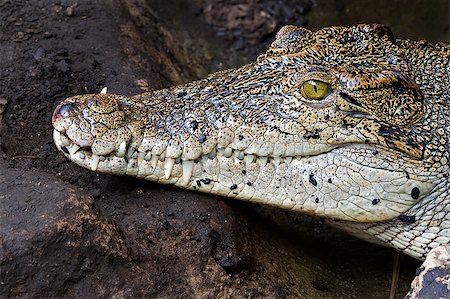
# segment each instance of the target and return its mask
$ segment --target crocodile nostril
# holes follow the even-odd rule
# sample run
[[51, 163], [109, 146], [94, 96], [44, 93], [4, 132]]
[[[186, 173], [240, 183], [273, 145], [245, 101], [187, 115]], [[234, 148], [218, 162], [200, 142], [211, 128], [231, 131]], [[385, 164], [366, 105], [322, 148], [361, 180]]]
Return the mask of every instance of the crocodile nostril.
[[66, 118], [72, 115], [72, 113], [75, 109], [75, 104], [69, 103], [64, 103], [66, 104], [61, 104], [55, 109], [52, 120], [54, 123], [57, 119]]

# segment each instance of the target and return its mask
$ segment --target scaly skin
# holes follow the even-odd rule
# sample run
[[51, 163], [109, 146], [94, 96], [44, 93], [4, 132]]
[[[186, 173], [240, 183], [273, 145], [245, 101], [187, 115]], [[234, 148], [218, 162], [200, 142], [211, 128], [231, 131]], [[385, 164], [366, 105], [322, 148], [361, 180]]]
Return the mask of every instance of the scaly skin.
[[[332, 223], [366, 240], [392, 246], [422, 260], [431, 249], [450, 241], [450, 197], [448, 189], [449, 157], [448, 139], [449, 103], [449, 64], [450, 50], [448, 46], [394, 39], [389, 28], [379, 25], [358, 25], [353, 27], [331, 27], [315, 32], [292, 26], [282, 28], [268, 51], [254, 63], [237, 69], [215, 73], [205, 79], [180, 86], [129, 97], [109, 94], [94, 94], [71, 97], [59, 105], [53, 116], [54, 138], [57, 147], [70, 159], [81, 166], [105, 173], [124, 174], [190, 189], [294, 210], [327, 219]], [[312, 95], [307, 90], [313, 85]]]

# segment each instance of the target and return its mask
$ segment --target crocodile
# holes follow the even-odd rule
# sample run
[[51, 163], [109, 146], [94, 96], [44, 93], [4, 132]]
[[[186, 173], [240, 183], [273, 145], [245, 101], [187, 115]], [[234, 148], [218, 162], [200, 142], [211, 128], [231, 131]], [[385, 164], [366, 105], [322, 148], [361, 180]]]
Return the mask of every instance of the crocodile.
[[297, 211], [325, 219], [330, 223], [364, 240], [393, 247], [415, 258], [423, 260], [431, 249], [450, 242], [449, 144], [449, 68], [450, 46], [446, 44], [396, 39], [389, 27], [377, 24], [361, 24], [348, 27], [331, 26], [314, 32], [307, 29], [290, 25], [282, 27], [267, 51], [254, 62], [236, 69], [216, 72], [203, 79], [182, 85], [131, 96], [106, 93], [79, 95], [68, 98], [58, 105], [53, 115], [53, 138], [57, 147], [64, 155], [77, 164], [98, 172], [126, 175], [208, 193]]

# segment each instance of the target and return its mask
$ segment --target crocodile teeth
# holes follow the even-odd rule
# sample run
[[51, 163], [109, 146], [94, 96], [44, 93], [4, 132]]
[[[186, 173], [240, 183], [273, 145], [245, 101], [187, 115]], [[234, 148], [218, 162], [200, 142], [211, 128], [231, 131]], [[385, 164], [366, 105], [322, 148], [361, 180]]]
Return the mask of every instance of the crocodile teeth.
[[244, 152], [240, 152], [237, 158], [240, 160], [243, 160], [245, 156]]
[[254, 160], [255, 156], [252, 154], [248, 154], [250, 155], [245, 155], [244, 160], [246, 163], [252, 163]]
[[258, 157], [257, 160], [260, 164], [261, 166], [265, 166], [266, 165], [268, 161], [268, 157], [267, 157], [261, 156], [263, 157]]
[[294, 157], [289, 156], [284, 158], [286, 159], [285, 160], [286, 164], [290, 164], [292, 162], [293, 158]]
[[171, 158], [166, 158], [165, 161], [165, 179], [169, 179], [171, 175], [173, 167], [175, 163], [175, 159]]
[[69, 155], [73, 155], [77, 152], [80, 147], [77, 145], [76, 144], [72, 144], [73, 145], [69, 148], [68, 149], [69, 153], [71, 154]]
[[92, 171], [96, 171], [98, 167], [100, 161], [100, 157], [97, 155], [93, 154], [92, 157], [90, 165]]
[[155, 169], [158, 161], [159, 160], [159, 156], [157, 155], [152, 155], [151, 159], [150, 164], [153, 169]]
[[135, 149], [134, 148], [130, 146], [128, 149], [127, 154], [127, 158], [132, 159], [130, 158], [134, 158], [133, 156], [135, 152]]
[[159, 156], [159, 159], [162, 163], [166, 158], [166, 153], [164, 152], [160, 154], [162, 155]]
[[279, 165], [281, 162], [281, 157], [277, 156], [275, 157], [273, 157], [273, 162], [275, 165]]
[[150, 161], [152, 156], [151, 153], [152, 152], [147, 152], [145, 155], [144, 159], [147, 161]]
[[103, 87], [100, 93], [101, 94], [107, 94], [107, 87]]
[[116, 154], [119, 157], [123, 157], [125, 156], [126, 148], [126, 142], [125, 140], [120, 143], [122, 144], [120, 144]]
[[183, 170], [182, 179], [185, 185], [187, 185], [189, 182], [191, 178], [193, 171], [194, 165], [194, 161], [190, 160], [185, 160], [182, 162]]
[[69, 138], [68, 138], [64, 135], [62, 133], [60, 138], [63, 145], [67, 147], [68, 146], [72, 143]]
[[225, 156], [223, 157], [230, 158], [233, 152], [232, 148], [228, 147], [224, 150], [223, 155]]
[[242, 160], [243, 160], [245, 155], [244, 152], [240, 152], [242, 151], [235, 149], [237, 150], [234, 150], [233, 154], [237, 159]]
[[216, 151], [214, 150], [208, 154], [208, 158], [212, 160], [216, 157]]
[[138, 165], [140, 166], [145, 157], [145, 153], [139, 152], [137, 156]]

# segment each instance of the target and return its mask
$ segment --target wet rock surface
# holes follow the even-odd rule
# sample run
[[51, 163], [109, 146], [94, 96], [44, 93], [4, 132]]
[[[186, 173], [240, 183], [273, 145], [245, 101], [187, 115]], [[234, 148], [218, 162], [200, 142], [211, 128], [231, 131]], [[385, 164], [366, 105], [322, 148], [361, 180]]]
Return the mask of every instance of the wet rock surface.
[[450, 245], [444, 245], [436, 248], [431, 251], [422, 265], [417, 271], [417, 276], [412, 283], [410, 291], [405, 298], [415, 299], [418, 298], [450, 298]]
[[[391, 250], [362, 242], [334, 230], [313, 219], [274, 209], [253, 206], [225, 199], [173, 189], [133, 179], [92, 173], [69, 162], [54, 147], [51, 134], [51, 114], [59, 102], [70, 95], [99, 92], [105, 84], [110, 92], [133, 94], [189, 81], [216, 70], [235, 66], [253, 60], [259, 46], [270, 39], [273, 25], [255, 26], [247, 21], [260, 22], [257, 12], [266, 11], [279, 28], [289, 16], [286, 11], [274, 10], [256, 1], [235, 1], [232, 5], [248, 5], [243, 16], [250, 33], [241, 38], [236, 29], [216, 20], [216, 8], [226, 2], [214, 1], [164, 1], [165, 6], [158, 1], [128, 1], [110, 0], [99, 3], [85, 0], [14, 1], [0, 0], [0, 111], [3, 111], [0, 136], [0, 297], [201, 297], [212, 298], [221, 297], [378, 298], [388, 296], [393, 255]], [[400, 276], [398, 295], [406, 294], [419, 262], [407, 258]], [[294, 11], [300, 23], [310, 4], [305, 1], [303, 10], [296, 6]]]

